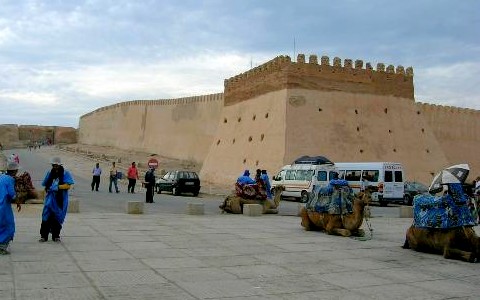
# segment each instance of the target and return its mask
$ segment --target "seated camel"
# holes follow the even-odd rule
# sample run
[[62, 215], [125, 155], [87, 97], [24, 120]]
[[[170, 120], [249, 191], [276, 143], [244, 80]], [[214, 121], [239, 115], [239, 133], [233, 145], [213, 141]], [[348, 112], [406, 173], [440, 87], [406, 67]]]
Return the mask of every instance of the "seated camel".
[[453, 184], [447, 184], [448, 189], [448, 193], [442, 196], [424, 195], [415, 196], [413, 209], [414, 213], [414, 221], [411, 227], [407, 230], [405, 243], [402, 248], [424, 252], [442, 254], [445, 258], [456, 259], [471, 262], [477, 262], [480, 258], [480, 237], [477, 236], [473, 228], [475, 222], [468, 205], [468, 198], [465, 194], [462, 187], [458, 182]]
[[371, 200], [371, 189], [367, 189], [366, 191], [358, 193], [353, 200], [353, 213], [344, 215], [340, 214], [330, 214], [327, 212], [319, 212], [303, 207], [300, 212], [300, 215], [302, 219], [301, 224], [306, 231], [314, 230], [325, 231], [327, 234], [336, 235], [347, 237], [352, 235], [357, 236], [364, 236], [365, 232], [359, 227], [362, 225], [364, 217], [364, 208]]
[[274, 197], [273, 202], [269, 200], [247, 199], [240, 197], [235, 194], [228, 195], [223, 202], [219, 207], [223, 212], [231, 213], [236, 214], [243, 214], [243, 204], [258, 204], [262, 205], [264, 214], [278, 214], [278, 208], [281, 198], [281, 194], [285, 189], [283, 185], [279, 185], [275, 187], [274, 186], [273, 191]]
[[473, 227], [459, 227], [448, 229], [426, 228], [414, 227], [413, 225], [407, 230], [406, 239], [403, 248], [406, 249], [412, 249], [416, 251], [432, 253], [438, 254], [442, 254], [444, 258], [461, 260], [469, 262], [478, 262], [480, 259], [480, 238], [476, 234]]

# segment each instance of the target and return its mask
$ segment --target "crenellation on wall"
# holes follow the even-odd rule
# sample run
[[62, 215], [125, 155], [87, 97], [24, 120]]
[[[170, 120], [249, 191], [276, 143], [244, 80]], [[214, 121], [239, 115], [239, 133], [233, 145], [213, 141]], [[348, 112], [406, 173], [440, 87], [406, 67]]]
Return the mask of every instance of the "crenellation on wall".
[[341, 68], [342, 67], [341, 63], [341, 59], [338, 57], [334, 57], [333, 62], [333, 67], [337, 68]]
[[369, 63], [363, 68], [363, 60], [355, 60], [355, 66], [352, 59], [345, 59], [342, 67], [342, 61], [339, 57], [335, 57], [331, 66], [329, 56], [322, 56], [320, 64], [318, 64], [318, 57], [312, 53], [306, 63], [304, 54], [297, 54], [297, 62], [292, 62], [288, 56], [280, 56], [248, 71], [230, 78], [224, 81], [225, 105], [231, 105], [262, 94], [295, 86], [303, 87], [308, 89], [329, 90], [336, 90], [340, 89], [346, 92], [374, 94], [379, 95], [390, 95], [413, 99], [413, 70], [405, 72], [403, 66], [398, 66], [396, 70], [392, 64], [385, 68], [385, 64], [379, 62], [375, 72]]
[[386, 73], [393, 74], [395, 73], [395, 67], [392, 65], [388, 65], [386, 69]]
[[202, 102], [202, 99], [208, 99], [208, 101], [223, 101], [223, 93], [218, 93], [214, 94], [210, 94], [201, 96], [195, 96], [183, 98], [171, 99], [144, 100], [133, 100], [125, 101], [114, 104], [107, 106], [101, 107], [93, 111], [88, 113], [81, 116], [80, 119], [90, 116], [93, 114], [108, 110], [113, 109], [119, 108], [127, 106], [155, 106], [172, 105], [176, 105], [180, 103], [181, 99], [183, 99], [185, 104], [198, 103]]
[[357, 59], [356, 61], [355, 59], [355, 69], [359, 70], [363, 69], [363, 60], [361, 60]]
[[377, 66], [376, 71], [379, 72], [385, 72], [385, 64], [383, 63], [377, 63]]
[[348, 70], [351, 70], [353, 67], [353, 63], [351, 59], [345, 59], [344, 62], [344, 68]]

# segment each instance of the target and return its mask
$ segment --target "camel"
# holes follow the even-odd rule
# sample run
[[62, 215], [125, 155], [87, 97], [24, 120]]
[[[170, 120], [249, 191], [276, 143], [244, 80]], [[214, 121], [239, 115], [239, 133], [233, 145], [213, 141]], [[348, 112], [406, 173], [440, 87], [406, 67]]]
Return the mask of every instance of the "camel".
[[345, 236], [343, 237], [354, 236], [364, 236], [364, 230], [359, 228], [362, 225], [364, 217], [364, 208], [371, 200], [371, 190], [367, 189], [365, 192], [361, 192], [356, 195], [353, 201], [353, 213], [345, 215], [324, 213], [317, 212], [302, 208], [300, 212], [300, 215], [302, 219], [301, 224], [306, 231], [315, 230], [326, 231], [327, 234]]
[[226, 197], [224, 201], [219, 207], [223, 212], [231, 213], [236, 214], [243, 214], [243, 204], [258, 204], [262, 205], [264, 214], [278, 214], [278, 207], [281, 199], [281, 195], [285, 188], [283, 185], [279, 185], [275, 187], [274, 186], [273, 191], [274, 197], [273, 202], [268, 200], [245, 199], [236, 195], [237, 194], [231, 194]]
[[406, 249], [412, 249], [416, 251], [438, 254], [442, 254], [445, 259], [456, 259], [469, 262], [478, 262], [480, 259], [480, 238], [476, 234], [473, 227], [460, 227], [448, 229], [424, 228], [414, 227], [413, 225], [407, 230], [406, 239], [403, 248]]

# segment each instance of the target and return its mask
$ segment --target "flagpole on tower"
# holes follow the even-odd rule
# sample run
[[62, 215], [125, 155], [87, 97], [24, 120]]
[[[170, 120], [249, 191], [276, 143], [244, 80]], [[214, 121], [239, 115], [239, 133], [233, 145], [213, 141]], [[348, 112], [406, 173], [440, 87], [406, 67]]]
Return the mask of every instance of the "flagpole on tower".
[[293, 58], [291, 59], [295, 59], [296, 55], [296, 41], [294, 36], [293, 41]]

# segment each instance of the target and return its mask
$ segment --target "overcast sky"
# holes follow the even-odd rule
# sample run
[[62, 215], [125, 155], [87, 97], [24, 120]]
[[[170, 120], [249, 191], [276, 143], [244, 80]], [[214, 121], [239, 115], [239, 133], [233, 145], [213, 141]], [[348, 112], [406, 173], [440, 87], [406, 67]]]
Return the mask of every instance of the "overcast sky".
[[342, 58], [361, 59], [375, 66], [377, 62], [414, 67], [415, 101], [470, 108], [480, 109], [480, 0], [393, 0], [300, 0], [292, 1], [268, 0], [163, 0], [43, 0], [0, 0], [0, 124], [30, 124], [78, 127], [79, 117], [100, 107], [123, 101], [175, 98], [222, 92], [224, 80], [280, 55], [289, 55], [295, 60], [294, 53], [325, 55]]

